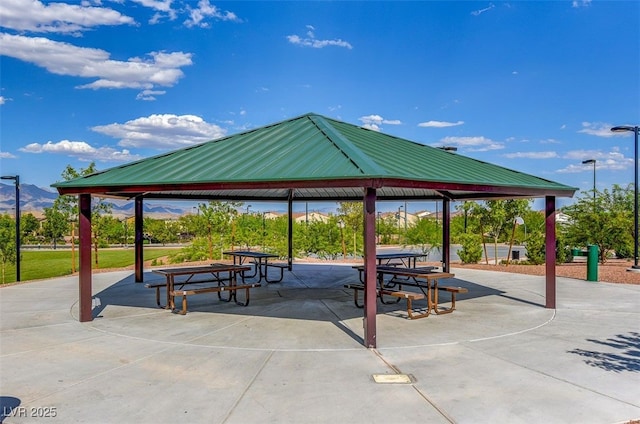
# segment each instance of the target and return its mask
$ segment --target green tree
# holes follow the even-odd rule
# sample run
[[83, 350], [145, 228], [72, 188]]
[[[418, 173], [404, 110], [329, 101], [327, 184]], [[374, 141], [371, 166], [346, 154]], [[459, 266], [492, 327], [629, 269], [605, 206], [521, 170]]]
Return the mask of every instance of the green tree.
[[[224, 249], [224, 241], [225, 237], [230, 231], [232, 227], [232, 221], [236, 218], [238, 213], [236, 208], [239, 206], [239, 202], [229, 202], [211, 201], [207, 204], [199, 204], [199, 211], [198, 220], [201, 226], [206, 229], [206, 235], [208, 246], [208, 258], [213, 260], [214, 234], [217, 234], [216, 246], [220, 249], [220, 253], [219, 257], [222, 258], [222, 252]], [[233, 235], [231, 234], [231, 239], [233, 244]]]
[[338, 205], [337, 212], [340, 221], [344, 222], [344, 229], [350, 239], [352, 239], [353, 253], [354, 258], [359, 255], [357, 254], [363, 250], [358, 248], [358, 241], [362, 247], [363, 241], [363, 221], [364, 217], [363, 212], [363, 202], [340, 202]]
[[383, 244], [390, 244], [393, 238], [393, 235], [397, 234], [397, 222], [393, 215], [381, 216], [377, 219], [377, 225], [378, 243]]
[[434, 219], [428, 218], [423, 218], [418, 220], [416, 224], [408, 228], [406, 236], [406, 242], [411, 245], [416, 245], [420, 247], [422, 253], [427, 254], [435, 248], [439, 250], [442, 246], [442, 228]]
[[464, 233], [460, 235], [458, 240], [461, 245], [461, 249], [457, 251], [457, 253], [463, 263], [470, 264], [477, 263], [482, 257], [482, 241], [480, 236], [476, 234], [470, 232], [468, 233]]
[[35, 240], [35, 236], [40, 228], [40, 224], [37, 218], [31, 213], [27, 213], [22, 215], [20, 220], [21, 234], [21, 240], [27, 243], [31, 243]]
[[5, 271], [8, 263], [15, 264], [17, 259], [16, 255], [15, 234], [15, 221], [7, 214], [2, 214], [0, 217], [0, 260], [2, 268], [2, 284], [5, 284]]
[[148, 218], [144, 218], [143, 225], [144, 233], [150, 236], [158, 242], [164, 245], [168, 243], [173, 243], [177, 241], [181, 230], [181, 224], [178, 222], [169, 221], [158, 219]]
[[67, 232], [69, 223], [64, 213], [54, 207], [44, 208], [45, 220], [43, 224], [43, 235], [45, 238], [50, 240], [56, 250], [58, 240], [60, 240]]
[[[72, 272], [75, 272], [75, 229], [78, 224], [78, 219], [79, 209], [77, 196], [67, 195], [60, 195], [54, 202], [53, 208], [63, 215], [66, 221], [71, 224], [71, 250]], [[112, 205], [101, 198], [92, 198], [92, 207], [91, 211], [92, 219], [92, 231], [95, 254], [95, 264], [98, 265], [98, 244], [100, 240], [99, 230], [96, 226], [101, 222], [99, 216], [111, 213]], [[67, 165], [61, 175], [64, 181], [67, 181], [97, 172], [95, 162], [91, 162], [87, 168], [76, 170], [71, 165]]]
[[523, 217], [530, 209], [531, 200], [523, 199], [509, 199], [504, 201], [505, 205], [506, 219], [511, 223], [512, 228], [509, 240], [509, 247], [507, 257], [507, 265], [509, 263], [516, 233], [517, 222], [517, 218], [522, 218], [526, 226], [526, 222]]
[[564, 228], [563, 234], [568, 244], [578, 248], [588, 245], [597, 245], [599, 249], [599, 260], [604, 263], [613, 252], [622, 251], [629, 251], [634, 239], [633, 219], [632, 215], [633, 205], [633, 184], [624, 188], [618, 185], [614, 185], [611, 190], [606, 189], [601, 192], [597, 192], [595, 200], [592, 193], [583, 192], [574, 204], [563, 208], [562, 211], [571, 217], [571, 223]]
[[507, 213], [505, 201], [501, 200], [490, 200], [482, 203], [476, 203], [472, 206], [471, 213], [473, 217], [478, 219], [480, 232], [482, 237], [486, 263], [488, 264], [488, 257], [485, 238], [485, 235], [491, 238], [494, 244], [494, 253], [495, 265], [498, 265], [497, 248], [498, 241], [501, 234], [507, 218]]

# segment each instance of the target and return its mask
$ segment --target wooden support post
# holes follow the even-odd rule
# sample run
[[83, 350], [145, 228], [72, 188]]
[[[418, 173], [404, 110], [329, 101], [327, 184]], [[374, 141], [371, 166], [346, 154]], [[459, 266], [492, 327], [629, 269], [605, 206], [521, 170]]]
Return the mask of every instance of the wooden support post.
[[376, 343], [377, 288], [376, 255], [376, 233], [375, 235], [376, 215], [375, 211], [376, 205], [376, 188], [367, 188], [365, 193], [364, 200], [364, 260], [365, 264], [364, 275], [365, 284], [364, 297], [364, 343], [367, 348], [376, 348]]
[[555, 214], [555, 196], [546, 196], [545, 201], [545, 237], [546, 289], [545, 297], [546, 299], [545, 308], [556, 309], [556, 237]]
[[135, 282], [143, 282], [144, 261], [143, 250], [143, 199], [142, 195], [135, 198], [134, 210], [135, 208], [135, 233], [134, 237], [135, 263]]
[[79, 322], [93, 321], [92, 310], [92, 274], [91, 251], [92, 244], [91, 235], [91, 194], [81, 194], [79, 197], [79, 290]]
[[442, 260], [442, 264], [443, 272], [450, 272], [450, 218], [451, 220], [450, 211], [450, 200], [446, 197], [443, 201], [443, 237]]
[[288, 196], [288, 263], [288, 270], [292, 272], [293, 245], [293, 215], [292, 217], [293, 211], [293, 190], [291, 189]]

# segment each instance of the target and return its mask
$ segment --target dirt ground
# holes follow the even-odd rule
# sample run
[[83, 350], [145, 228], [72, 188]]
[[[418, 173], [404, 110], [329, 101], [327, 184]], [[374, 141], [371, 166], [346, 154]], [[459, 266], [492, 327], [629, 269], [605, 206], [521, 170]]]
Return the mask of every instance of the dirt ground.
[[[603, 282], [627, 284], [640, 284], [640, 272], [631, 272], [627, 270], [633, 266], [633, 260], [624, 260], [610, 259], [604, 264], [598, 264], [598, 281]], [[452, 263], [452, 267], [479, 269], [517, 273], [532, 275], [545, 275], [545, 265], [520, 265], [516, 264], [504, 265], [495, 265], [491, 264], [487, 265], [482, 263], [476, 264], [468, 264]], [[587, 280], [587, 267], [586, 262], [573, 262], [575, 263], [559, 264], [556, 265], [556, 276], [564, 277]]]
[[[602, 282], [626, 284], [640, 284], [640, 272], [631, 272], [627, 270], [633, 265], [633, 260], [624, 260], [610, 259], [604, 264], [598, 264], [598, 281]], [[473, 264], [464, 264], [452, 262], [451, 264], [452, 268], [461, 268], [487, 270], [545, 276], [545, 265], [522, 265], [515, 263], [507, 265], [500, 264], [498, 265], [481, 263]], [[556, 276], [571, 278], [586, 280], [587, 276], [587, 267], [585, 261], [556, 265]], [[211, 261], [177, 264], [168, 264], [167, 258], [160, 258], [163, 262], [165, 267], [192, 265], [199, 265], [211, 263]], [[326, 260], [314, 260], [307, 258], [301, 258], [293, 262], [330, 262]], [[440, 263], [425, 263], [425, 265], [431, 265], [440, 266]], [[145, 263], [145, 267], [151, 266], [150, 261]], [[335, 262], [354, 262], [348, 261], [336, 260]], [[128, 268], [133, 270], [133, 266]]]

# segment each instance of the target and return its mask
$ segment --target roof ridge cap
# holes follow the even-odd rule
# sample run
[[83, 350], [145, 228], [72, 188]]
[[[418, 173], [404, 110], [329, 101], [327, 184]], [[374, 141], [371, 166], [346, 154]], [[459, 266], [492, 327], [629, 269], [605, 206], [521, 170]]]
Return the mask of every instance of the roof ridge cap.
[[366, 155], [341, 133], [335, 128], [327, 122], [327, 118], [321, 115], [314, 114], [308, 117], [315, 126], [327, 136], [328, 140], [336, 146], [363, 174], [368, 175], [373, 174], [381, 176], [386, 174], [386, 170]]

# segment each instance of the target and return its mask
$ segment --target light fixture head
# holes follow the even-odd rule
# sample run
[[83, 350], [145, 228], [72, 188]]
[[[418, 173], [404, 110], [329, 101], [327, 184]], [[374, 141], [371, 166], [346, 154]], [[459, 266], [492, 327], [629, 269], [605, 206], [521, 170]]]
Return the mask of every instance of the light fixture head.
[[625, 126], [614, 126], [616, 127], [612, 127], [611, 130], [613, 132], [632, 132], [637, 131], [637, 128], [639, 127]]
[[584, 160], [583, 159], [582, 164], [595, 164], [596, 162], [596, 160], [594, 159], [590, 159], [586, 160]]

